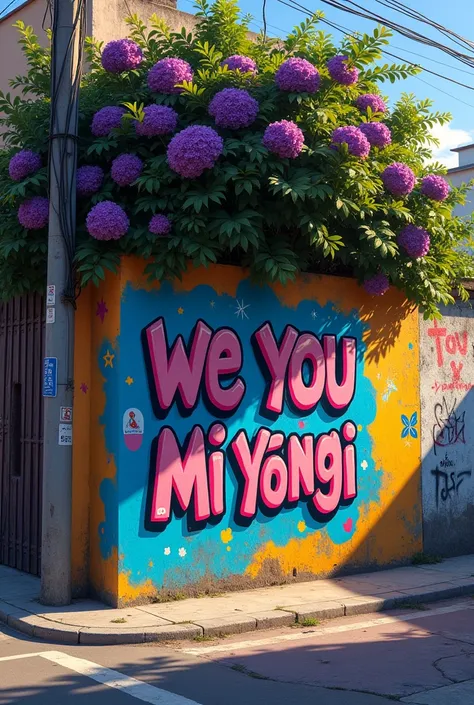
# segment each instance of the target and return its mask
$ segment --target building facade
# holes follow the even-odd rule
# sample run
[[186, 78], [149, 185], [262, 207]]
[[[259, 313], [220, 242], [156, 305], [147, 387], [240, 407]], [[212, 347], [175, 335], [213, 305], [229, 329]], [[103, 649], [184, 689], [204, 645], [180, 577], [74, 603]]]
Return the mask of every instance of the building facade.
[[[473, 179], [474, 179], [474, 144], [470, 144], [450, 150], [458, 154], [459, 163], [457, 167], [448, 170], [449, 181], [456, 187]], [[455, 213], [460, 216], [470, 215], [474, 210], [474, 190], [471, 190], [468, 195], [465, 206], [459, 206], [455, 209]]]

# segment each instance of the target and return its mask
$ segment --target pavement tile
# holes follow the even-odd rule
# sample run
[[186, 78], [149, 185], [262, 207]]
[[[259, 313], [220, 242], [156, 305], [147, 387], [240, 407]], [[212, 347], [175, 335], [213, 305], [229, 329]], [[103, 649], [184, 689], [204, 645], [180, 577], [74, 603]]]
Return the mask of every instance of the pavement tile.
[[145, 642], [159, 642], [177, 640], [189, 640], [203, 635], [203, 631], [202, 627], [192, 624], [169, 624], [166, 626], [162, 626], [154, 628], [145, 628]]
[[308, 603], [286, 607], [285, 610], [290, 610], [296, 614], [297, 620], [300, 623], [308, 619], [329, 619], [344, 616], [344, 604], [341, 603], [335, 602]]
[[445, 583], [441, 583], [431, 586], [408, 588], [402, 590], [400, 591], [414, 600], [418, 600], [421, 602], [427, 602], [448, 599], [462, 595], [473, 590], [468, 590], [466, 586], [461, 587], [451, 583], [447, 582]]
[[264, 611], [255, 613], [251, 613], [251, 617], [256, 619], [257, 623], [257, 629], [269, 629], [290, 626], [296, 623], [296, 615], [291, 612], [286, 612], [276, 609], [272, 611]]
[[397, 602], [407, 598], [402, 592], [389, 592], [379, 596], [373, 597], [368, 596], [352, 597], [344, 601], [345, 611], [345, 616], [364, 614], [381, 611], [394, 608]]
[[87, 645], [113, 645], [122, 644], [145, 643], [145, 630], [130, 629], [124, 628], [113, 632], [107, 628], [89, 628], [85, 627], [80, 630], [79, 635], [79, 643]]
[[216, 636], [241, 633], [252, 631], [257, 628], [257, 621], [255, 617], [238, 616], [233, 617], [216, 617], [212, 619], [195, 620], [195, 625], [202, 627], [205, 636]]
[[443, 687], [410, 696], [402, 699], [401, 702], [410, 703], [418, 705], [469, 705], [474, 702], [474, 679], [463, 683], [459, 683]]

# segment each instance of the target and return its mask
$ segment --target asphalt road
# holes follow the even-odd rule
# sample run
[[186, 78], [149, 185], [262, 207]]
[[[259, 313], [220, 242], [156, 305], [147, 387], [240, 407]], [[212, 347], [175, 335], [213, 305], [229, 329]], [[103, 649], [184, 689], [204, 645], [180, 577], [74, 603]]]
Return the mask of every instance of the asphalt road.
[[325, 624], [247, 634], [222, 640], [185, 642], [165, 646], [149, 645], [103, 647], [57, 645], [26, 638], [6, 628], [0, 628], [0, 705], [60, 705], [74, 695], [73, 705], [137, 705], [142, 702], [158, 705], [289, 705], [381, 705], [396, 700], [423, 705], [467, 705], [474, 702], [474, 599], [465, 599], [433, 605], [421, 611], [410, 605], [396, 612], [334, 620]]

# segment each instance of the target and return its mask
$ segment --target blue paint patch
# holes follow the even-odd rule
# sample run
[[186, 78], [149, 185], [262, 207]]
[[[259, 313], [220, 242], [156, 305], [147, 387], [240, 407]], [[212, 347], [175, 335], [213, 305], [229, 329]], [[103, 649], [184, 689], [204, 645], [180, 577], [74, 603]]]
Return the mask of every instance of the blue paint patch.
[[117, 490], [116, 484], [114, 480], [107, 478], [102, 481], [100, 487], [100, 497], [104, 505], [105, 521], [99, 524], [99, 542], [101, 555], [103, 559], [107, 559], [111, 557], [114, 549], [118, 549], [118, 513]]
[[[139, 583], [144, 572], [158, 586], [178, 586], [194, 582], [208, 573], [220, 578], [235, 574], [243, 574], [259, 548], [271, 540], [278, 546], [285, 546], [291, 539], [303, 537], [308, 532], [325, 531], [333, 544], [344, 544], [356, 533], [360, 506], [378, 500], [381, 486], [381, 473], [376, 470], [372, 456], [372, 441], [367, 429], [376, 416], [376, 395], [372, 384], [364, 375], [364, 346], [362, 339], [369, 326], [360, 320], [357, 309], [345, 314], [335, 309], [331, 302], [322, 308], [315, 300], [302, 300], [296, 308], [283, 305], [269, 287], [256, 287], [247, 280], [240, 283], [236, 296], [220, 295], [209, 286], [202, 285], [189, 292], [176, 292], [168, 282], [155, 292], [126, 287], [121, 306], [120, 359], [115, 358], [114, 369], [100, 367], [105, 377], [106, 407], [103, 417], [107, 449], [116, 459], [118, 471], [117, 486], [119, 553], [124, 556], [122, 568], [130, 572], [130, 581]], [[168, 340], [171, 344], [180, 333], [186, 339], [199, 318], [214, 329], [230, 325], [238, 334], [244, 347], [244, 360], [241, 374], [247, 385], [246, 395], [235, 415], [226, 421], [228, 432], [227, 444], [242, 427], [251, 438], [262, 425], [286, 433], [326, 433], [333, 429], [339, 430], [347, 419], [362, 427], [356, 438], [358, 486], [358, 496], [349, 507], [341, 507], [327, 523], [315, 519], [304, 502], [293, 508], [283, 508], [277, 516], [269, 517], [259, 512], [248, 528], [236, 524], [233, 517], [237, 493], [237, 478], [227, 462], [225, 493], [226, 513], [219, 523], [196, 531], [188, 531], [186, 518], [174, 518], [161, 534], [145, 530], [146, 493], [150, 469], [151, 445], [163, 424], [173, 427], [181, 444], [193, 425], [199, 423], [206, 429], [215, 419], [201, 401], [190, 417], [183, 418], [174, 405], [164, 422], [157, 419], [153, 412], [141, 340], [141, 331], [160, 315], [165, 318]], [[272, 422], [260, 415], [260, 404], [265, 387], [265, 382], [250, 345], [251, 336], [267, 319], [271, 322], [277, 339], [289, 323], [301, 331], [312, 331], [319, 337], [325, 334], [357, 337], [357, 390], [349, 409], [337, 419], [331, 418], [319, 404], [314, 413], [301, 419], [285, 406], [283, 414]], [[144, 415], [145, 433], [141, 449], [130, 452], [121, 441], [123, 411], [133, 407], [139, 408]], [[232, 528], [233, 540], [226, 545], [221, 541], [221, 530]], [[297, 523], [305, 520], [307, 532], [298, 533]], [[135, 380], [132, 386], [118, 383], [128, 376]], [[104, 503], [112, 497], [107, 487]], [[110, 542], [105, 542], [104, 551], [110, 550]], [[361, 469], [361, 461], [366, 461], [368, 467]], [[147, 567], [151, 558], [154, 567]]]

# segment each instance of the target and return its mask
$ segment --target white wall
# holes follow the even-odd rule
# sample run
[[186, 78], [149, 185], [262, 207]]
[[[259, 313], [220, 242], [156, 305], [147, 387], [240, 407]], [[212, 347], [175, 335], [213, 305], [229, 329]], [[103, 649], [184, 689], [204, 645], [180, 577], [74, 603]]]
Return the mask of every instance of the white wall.
[[[450, 173], [448, 174], [449, 180], [453, 186], [458, 186], [473, 179], [474, 179], [474, 165], [473, 167], [462, 171]], [[467, 195], [466, 204], [463, 206], [457, 206], [454, 211], [455, 214], [459, 216], [469, 216], [474, 210], [474, 189], [471, 189]]]
[[444, 555], [459, 555], [465, 553], [472, 553], [474, 544], [474, 311], [467, 303], [442, 309], [443, 319], [437, 322], [420, 320], [420, 377], [422, 452], [422, 481], [424, 548], [426, 552]]

